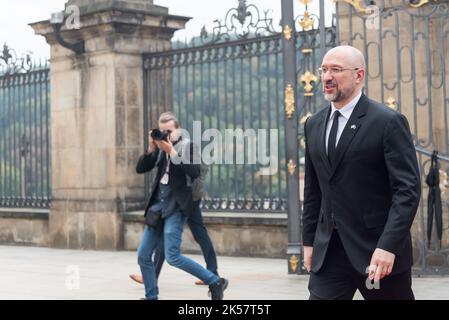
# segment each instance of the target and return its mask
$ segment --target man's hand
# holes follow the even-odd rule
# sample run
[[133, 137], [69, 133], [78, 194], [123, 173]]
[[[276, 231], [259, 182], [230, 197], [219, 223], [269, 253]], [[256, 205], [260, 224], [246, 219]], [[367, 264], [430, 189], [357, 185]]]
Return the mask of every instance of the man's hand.
[[309, 273], [311, 269], [312, 258], [313, 248], [312, 246], [311, 246], [305, 246], [303, 247], [304, 255], [304, 265], [306, 268]]
[[392, 253], [379, 248], [376, 248], [372, 256], [369, 268], [369, 279], [372, 280], [374, 279], [374, 283], [379, 281], [390, 274], [391, 274], [393, 267], [395, 259], [395, 254]]
[[175, 156], [176, 156], [176, 152], [174, 149], [172, 142], [169, 139], [168, 141], [162, 140], [158, 140], [160, 141], [155, 141], [156, 144], [159, 149], [165, 152], [172, 157]]

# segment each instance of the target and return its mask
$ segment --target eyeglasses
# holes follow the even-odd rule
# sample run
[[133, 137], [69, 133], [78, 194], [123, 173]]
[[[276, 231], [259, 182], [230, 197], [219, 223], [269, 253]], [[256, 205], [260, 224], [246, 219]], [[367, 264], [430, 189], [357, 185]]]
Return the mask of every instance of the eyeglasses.
[[326, 67], [319, 67], [317, 70], [318, 72], [321, 76], [328, 72], [329, 71], [331, 75], [339, 74], [340, 73], [346, 70], [350, 70], [355, 71], [361, 69], [359, 68], [351, 68], [333, 67], [328, 68]]

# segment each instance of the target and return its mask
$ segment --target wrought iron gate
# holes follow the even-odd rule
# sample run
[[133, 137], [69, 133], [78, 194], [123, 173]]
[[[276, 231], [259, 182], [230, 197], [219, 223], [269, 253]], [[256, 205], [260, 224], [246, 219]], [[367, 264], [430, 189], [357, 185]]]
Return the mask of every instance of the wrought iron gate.
[[0, 55], [0, 207], [49, 207], [51, 195], [50, 166], [50, 86], [49, 67], [46, 61], [35, 65], [29, 55], [19, 59], [13, 50], [4, 45], [3, 49]]

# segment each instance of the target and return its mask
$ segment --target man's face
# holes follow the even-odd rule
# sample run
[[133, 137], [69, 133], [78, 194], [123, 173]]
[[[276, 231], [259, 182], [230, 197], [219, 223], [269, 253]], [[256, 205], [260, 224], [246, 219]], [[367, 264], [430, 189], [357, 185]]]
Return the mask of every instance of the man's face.
[[[324, 97], [328, 101], [337, 103], [349, 99], [353, 94], [357, 87], [360, 83], [360, 79], [358, 79], [358, 71], [353, 69], [361, 67], [350, 64], [341, 53], [336, 52], [334, 53], [330, 53], [326, 55], [321, 66], [323, 69], [327, 69], [327, 72], [322, 74], [321, 77], [323, 87]], [[338, 70], [345, 69], [340, 72], [331, 73], [332, 70]], [[346, 70], [351, 69], [353, 70]]]
[[176, 128], [175, 122], [173, 121], [169, 121], [164, 123], [159, 122], [159, 130], [169, 132], [169, 137], [170, 141], [174, 142], [178, 140], [179, 138], [179, 128]]

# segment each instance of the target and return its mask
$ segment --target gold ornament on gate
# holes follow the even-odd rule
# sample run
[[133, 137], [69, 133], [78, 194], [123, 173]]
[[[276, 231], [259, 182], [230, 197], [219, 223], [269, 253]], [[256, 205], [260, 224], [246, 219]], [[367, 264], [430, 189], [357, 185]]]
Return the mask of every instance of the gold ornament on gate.
[[419, 0], [418, 3], [412, 3], [410, 0], [409, 6], [415, 8], [419, 8], [425, 5], [425, 4], [429, 4], [431, 1], [436, 2], [440, 1], [438, 0]]
[[300, 78], [300, 80], [304, 87], [304, 96], [309, 97], [309, 96], [313, 96], [315, 94], [312, 92], [313, 88], [313, 84], [317, 82], [319, 78], [309, 71], [306, 71]]
[[390, 108], [394, 110], [397, 110], [397, 103], [395, 99], [393, 98], [395, 97], [390, 96], [387, 100], [386, 105]]
[[357, 11], [362, 14], [367, 15], [371, 15], [373, 12], [374, 11], [363, 6], [362, 5], [362, 0], [333, 0], [334, 3], [339, 1], [348, 3], [350, 5]]
[[290, 41], [292, 37], [292, 30], [293, 32], [292, 27], [291, 29], [289, 25], [286, 25], [284, 28], [283, 32], [284, 36], [287, 41]]
[[290, 267], [293, 273], [297, 273], [296, 272], [298, 268], [299, 260], [297, 256], [296, 255], [292, 255], [289, 262], [290, 262]]
[[308, 11], [306, 10], [304, 13], [304, 17], [297, 23], [302, 27], [303, 31], [307, 31], [313, 29], [314, 19], [313, 17], [312, 19]]
[[296, 170], [296, 165], [293, 161], [292, 159], [291, 159], [288, 164], [288, 170], [291, 176], [293, 176]]
[[295, 99], [293, 86], [290, 84], [286, 86], [285, 93], [285, 101], [284, 99], [285, 105], [285, 111], [288, 118], [289, 119], [291, 119], [292, 118], [294, 113], [295, 113]]

